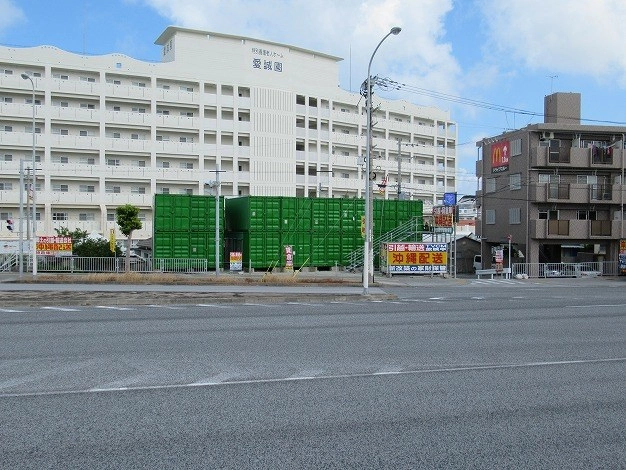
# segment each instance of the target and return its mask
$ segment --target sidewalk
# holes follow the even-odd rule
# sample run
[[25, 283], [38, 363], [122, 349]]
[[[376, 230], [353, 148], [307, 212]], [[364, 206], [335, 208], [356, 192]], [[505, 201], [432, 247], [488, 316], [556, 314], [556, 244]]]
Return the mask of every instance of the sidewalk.
[[365, 295], [361, 273], [342, 271], [304, 271], [293, 273], [220, 273], [217, 277], [215, 273], [162, 275], [134, 274], [124, 280], [123, 274], [104, 275], [108, 281], [94, 282], [94, 274], [60, 274], [40, 273], [35, 277], [26, 273], [20, 278], [16, 273], [0, 273], [0, 305], [6, 306], [47, 305], [114, 305], [137, 304], [225, 302], [279, 302], [392, 300], [396, 296], [388, 291], [394, 288], [427, 286], [445, 283], [460, 283], [465, 281], [448, 277], [424, 275], [395, 275], [391, 277], [376, 274]]

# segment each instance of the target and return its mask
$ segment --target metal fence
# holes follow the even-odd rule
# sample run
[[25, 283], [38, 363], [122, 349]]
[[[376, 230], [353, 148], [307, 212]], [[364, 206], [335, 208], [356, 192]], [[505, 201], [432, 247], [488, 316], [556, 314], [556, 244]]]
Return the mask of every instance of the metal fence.
[[617, 276], [619, 273], [617, 262], [585, 262], [583, 263], [514, 263], [512, 266], [512, 275], [515, 276], [519, 274], [526, 275], [530, 278], [563, 277], [607, 276]]
[[[37, 257], [37, 268], [38, 272], [96, 273], [126, 272], [126, 259], [121, 257], [43, 257]], [[194, 259], [160, 258], [154, 259], [130, 258], [130, 272], [208, 272], [208, 261], [205, 259]]]

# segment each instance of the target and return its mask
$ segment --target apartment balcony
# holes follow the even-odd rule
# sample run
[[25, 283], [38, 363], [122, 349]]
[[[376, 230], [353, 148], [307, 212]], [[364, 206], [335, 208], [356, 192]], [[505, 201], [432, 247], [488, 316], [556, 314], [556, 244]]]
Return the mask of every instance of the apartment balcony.
[[51, 147], [75, 149], [95, 149], [99, 148], [100, 140], [98, 137], [90, 137], [71, 135], [52, 134], [47, 136], [47, 139]]
[[598, 240], [614, 238], [618, 237], [621, 232], [621, 221], [603, 220], [529, 220], [529, 237], [535, 239], [555, 240], [559, 239], [570, 240]]
[[154, 89], [154, 96], [157, 101], [164, 101], [170, 103], [178, 103], [197, 104], [199, 101], [199, 96], [197, 93], [180, 90], [165, 89], [161, 88]]
[[610, 152], [603, 149], [581, 148], [561, 148], [555, 149], [547, 147], [539, 146], [531, 149], [530, 156], [530, 163], [531, 167], [555, 167], [578, 168], [591, 168], [617, 170], [622, 168], [625, 151], [624, 149], [612, 148]]
[[347, 168], [354, 169], [358, 167], [357, 160], [357, 156], [350, 156], [332, 155], [331, 160], [334, 168]]
[[536, 203], [598, 204], [617, 204], [621, 203], [621, 193], [625, 189], [623, 185], [576, 184], [564, 183], [546, 183], [544, 184], [538, 184], [533, 188], [531, 185], [530, 196], [531, 202]]
[[348, 112], [332, 111], [330, 114], [330, 116], [335, 123], [346, 123], [358, 125], [363, 123], [363, 126], [366, 120], [365, 116], [361, 116], [360, 114]]
[[68, 107], [52, 106], [48, 108], [50, 117], [53, 120], [74, 121], [79, 123], [86, 122], [99, 123], [101, 114], [100, 110], [92, 109], [87, 109], [75, 107]]
[[157, 114], [155, 120], [156, 126], [177, 129], [181, 128], [190, 129], [197, 129], [199, 125], [199, 118], [194, 117], [170, 115]]
[[99, 95], [102, 89], [102, 83], [90, 82], [79, 80], [72, 80], [52, 79], [50, 88], [52, 92], [58, 92], [88, 95]]
[[331, 137], [333, 142], [339, 144], [357, 145], [361, 139], [359, 135], [355, 134], [348, 134], [337, 132], [332, 132]]
[[[6, 119], [7, 118], [19, 117], [21, 118], [28, 119], [29, 127], [32, 120], [33, 106], [30, 104], [6, 103], [2, 102], [0, 104], [0, 116]], [[35, 113], [36, 119], [43, 119], [41, 108], [43, 108], [39, 105], [35, 105]]]
[[[176, 154], [194, 155], [198, 154], [200, 146], [196, 143], [184, 142], [162, 141], [154, 141], [154, 147], [157, 152]], [[148, 140], [143, 142], [149, 142]]]
[[235, 174], [238, 184], [246, 183], [244, 184], [250, 184], [251, 179], [250, 178], [250, 172], [248, 171], [239, 171]]
[[240, 132], [250, 132], [252, 127], [250, 121], [237, 121], [236, 130]]
[[38, 193], [37, 198], [37, 202], [40, 203], [61, 204], [74, 205], [91, 205], [100, 203], [101, 195], [100, 193], [94, 192], [93, 193], [72, 191], [70, 192], [53, 192]]
[[[115, 138], [105, 138], [104, 141], [106, 150], [115, 151], [149, 152], [152, 147], [152, 141], [150, 140], [129, 139]], [[94, 139], [93, 147], [98, 148], [99, 143], [99, 139]]]
[[106, 96], [120, 98], [126, 98], [142, 100], [150, 100], [153, 96], [153, 89], [150, 87], [146, 87], [122, 85], [115, 85], [108, 82], [105, 87]]
[[237, 96], [234, 101], [237, 108], [244, 109], [250, 109], [251, 105], [251, 99], [250, 97], [242, 96]]
[[137, 206], [145, 207], [147, 206], [151, 207], [153, 200], [153, 194], [142, 194], [120, 193], [105, 193], [102, 198], [102, 202], [107, 205], [111, 205], [118, 206], [127, 204], [131, 204]]
[[[334, 190], [343, 190], [341, 189], [358, 190], [365, 189], [365, 183], [362, 179], [354, 178], [350, 178], [330, 177], [330, 183]], [[322, 180], [323, 185], [328, 182], [328, 178]]]
[[432, 137], [436, 134], [436, 130], [434, 126], [417, 125], [417, 126], [413, 126], [413, 130], [416, 135]]
[[[0, 143], [4, 146], [27, 146], [32, 148], [32, 132], [10, 132], [0, 131]], [[35, 145], [38, 147], [42, 145], [42, 139], [46, 138], [41, 134], [35, 134]]]

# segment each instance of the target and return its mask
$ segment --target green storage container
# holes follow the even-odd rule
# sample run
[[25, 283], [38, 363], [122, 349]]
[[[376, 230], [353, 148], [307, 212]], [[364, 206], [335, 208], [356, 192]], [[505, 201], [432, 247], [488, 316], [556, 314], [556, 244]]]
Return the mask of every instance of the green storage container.
[[244, 197], [232, 198], [226, 199], [226, 222], [228, 231], [258, 231], [265, 230], [276, 231], [280, 229], [281, 197], [246, 196]]
[[336, 233], [341, 230], [341, 199], [324, 198], [312, 199], [312, 230], [319, 232], [328, 232], [333, 231]]
[[243, 232], [243, 246], [242, 261], [244, 269], [252, 268], [255, 269], [265, 269], [271, 267], [277, 266], [280, 261], [281, 252], [280, 239], [280, 235], [278, 231], [252, 231], [250, 232]]

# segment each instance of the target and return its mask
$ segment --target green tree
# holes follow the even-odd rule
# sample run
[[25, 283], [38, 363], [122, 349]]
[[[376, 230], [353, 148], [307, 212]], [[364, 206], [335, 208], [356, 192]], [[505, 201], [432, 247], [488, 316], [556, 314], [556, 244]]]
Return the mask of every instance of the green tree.
[[130, 251], [132, 235], [133, 231], [142, 228], [142, 224], [138, 216], [139, 214], [139, 208], [129, 204], [127, 204], [116, 208], [116, 221], [123, 235], [127, 236], [126, 263], [126, 272], [130, 272]]
[[110, 251], [110, 245], [109, 241], [103, 238], [101, 239], [94, 239], [88, 238], [88, 232], [77, 228], [73, 231], [70, 231], [67, 227], [61, 227], [55, 230], [58, 236], [71, 237], [72, 239], [72, 254], [76, 256], [87, 257], [111, 257], [121, 255], [121, 251], [117, 246], [115, 254]]

